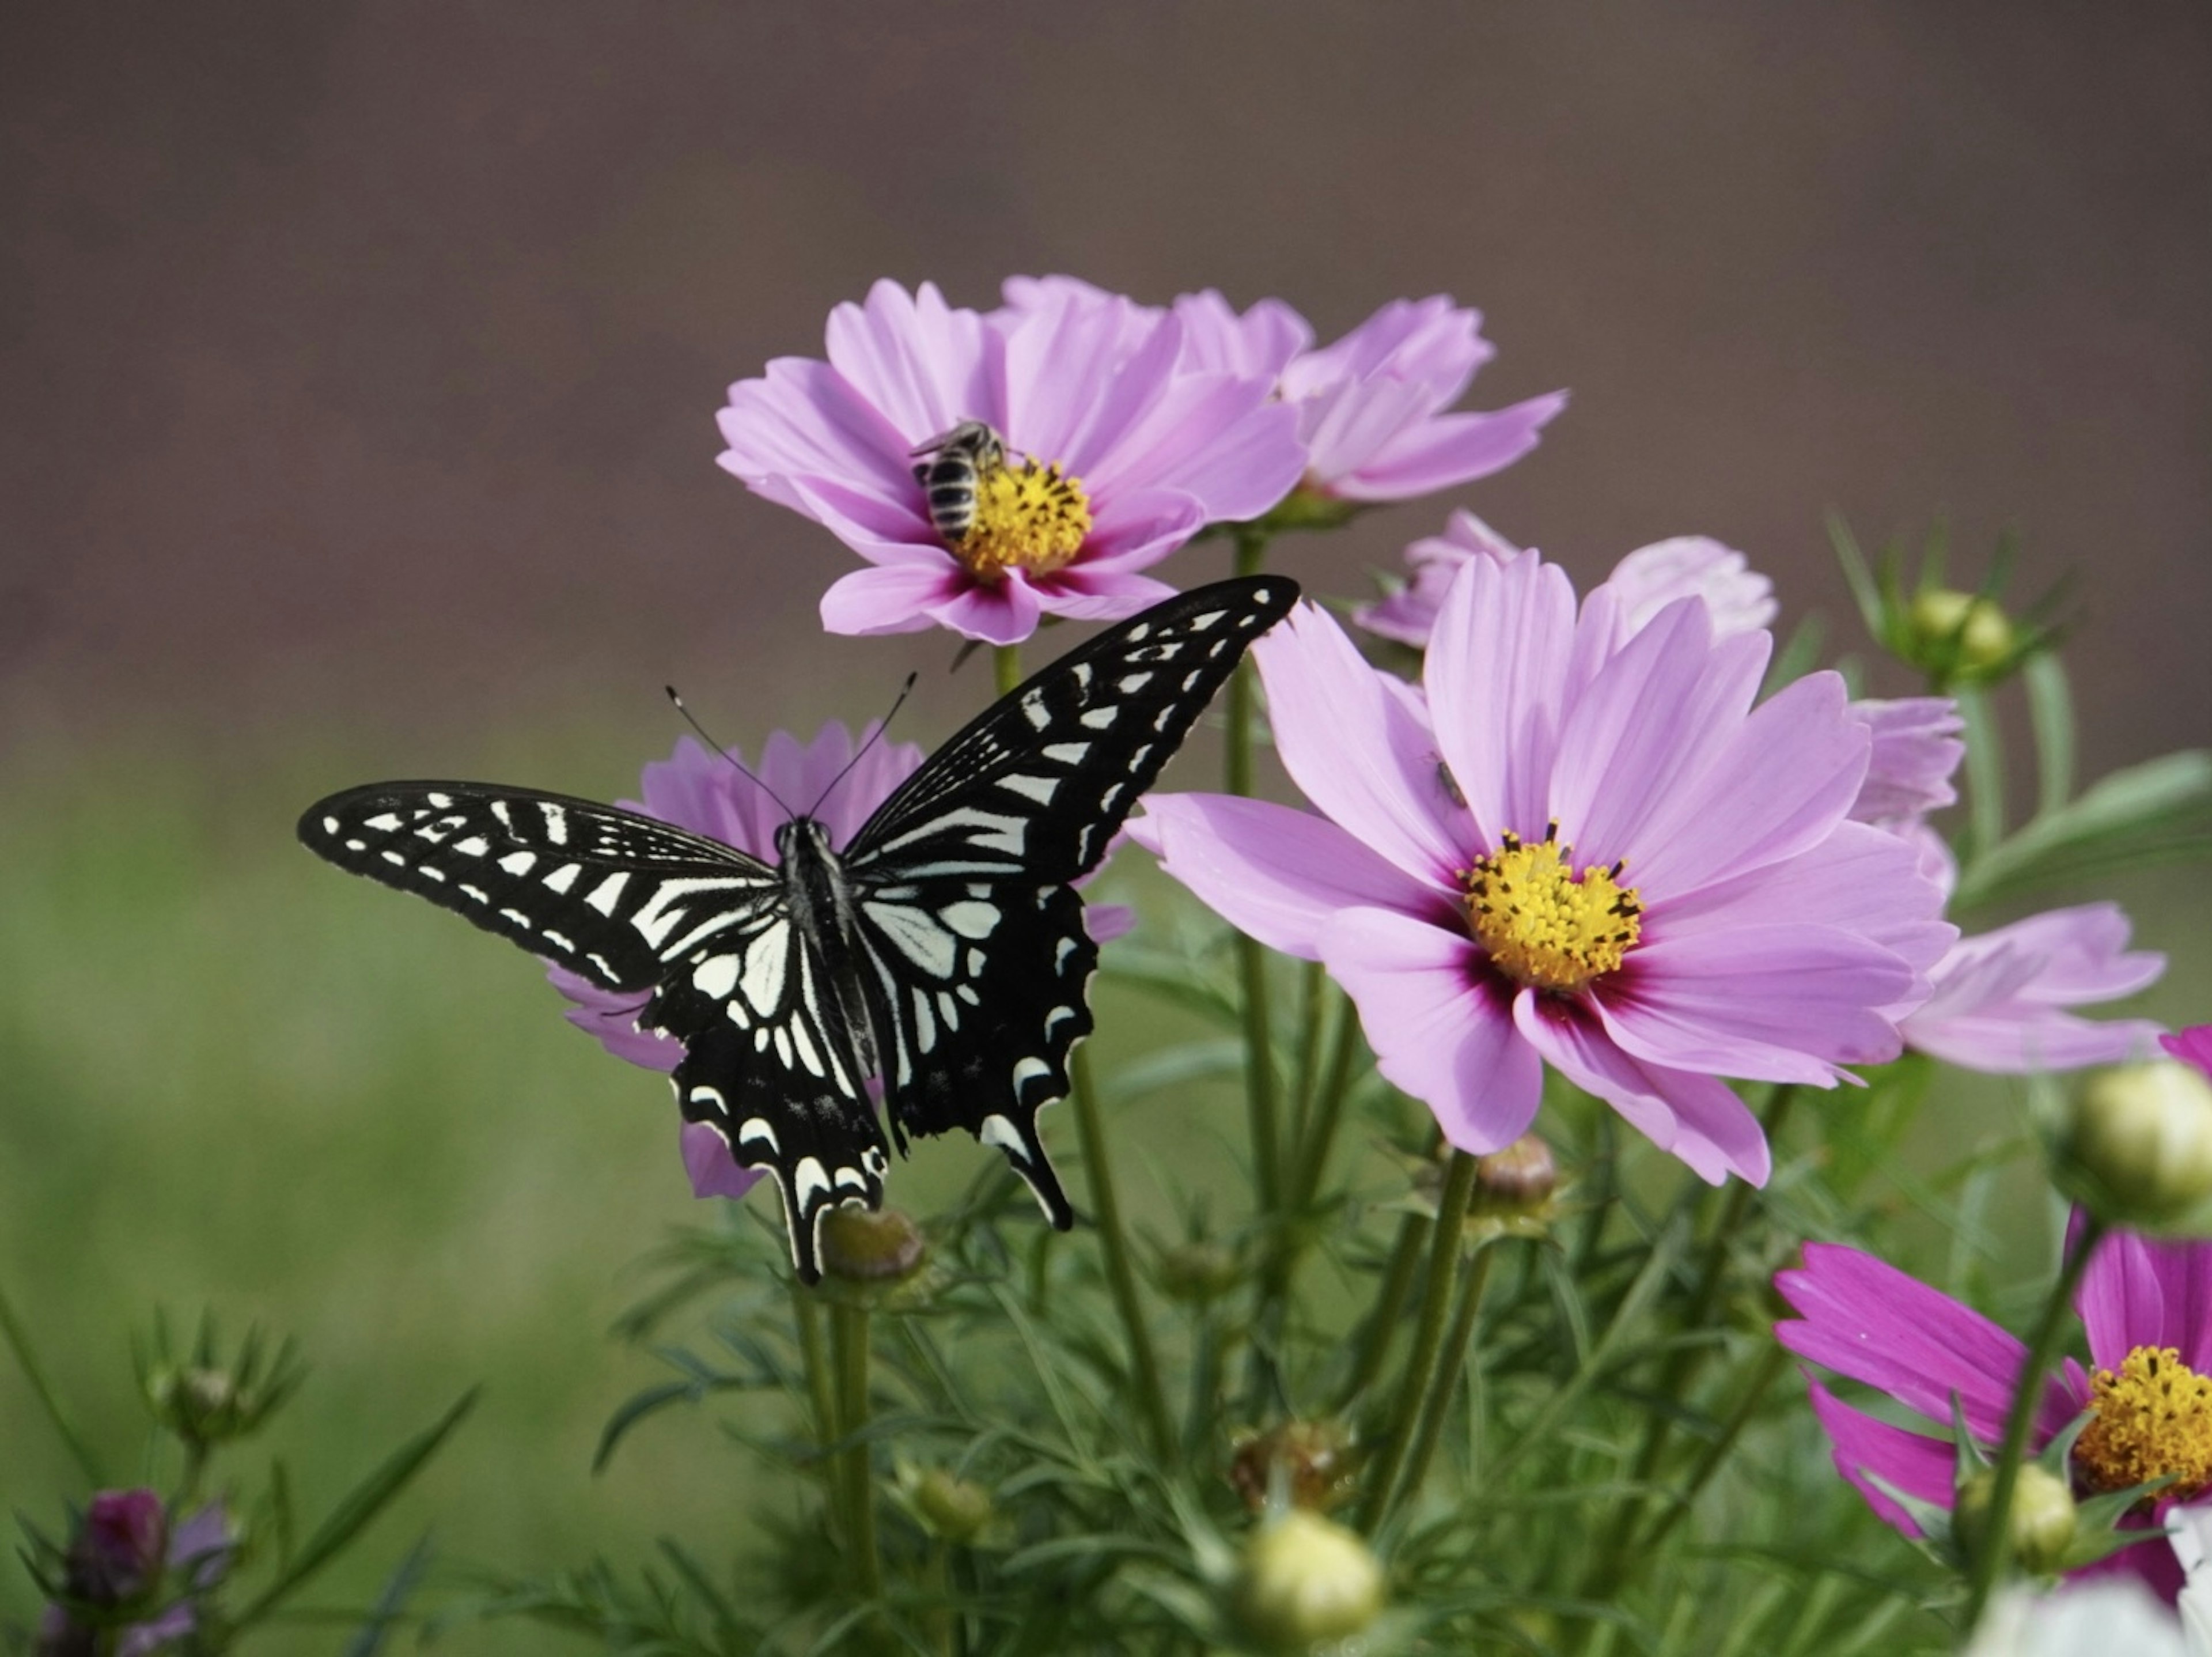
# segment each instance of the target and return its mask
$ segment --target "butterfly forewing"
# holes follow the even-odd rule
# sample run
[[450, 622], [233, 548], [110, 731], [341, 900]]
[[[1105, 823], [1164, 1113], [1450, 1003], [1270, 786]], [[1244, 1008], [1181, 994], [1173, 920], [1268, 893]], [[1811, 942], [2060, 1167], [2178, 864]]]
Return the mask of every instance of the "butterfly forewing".
[[635, 814], [566, 795], [453, 782], [399, 782], [356, 788], [321, 800], [300, 819], [299, 836], [310, 849], [345, 869], [423, 897], [609, 990], [653, 989], [666, 973], [670, 944], [683, 944], [699, 930], [750, 915], [778, 890], [775, 870], [731, 846]]
[[1094, 869], [1127, 815], [1252, 643], [1288, 612], [1298, 591], [1287, 579], [1262, 577], [1216, 584], [1168, 601], [1085, 643], [1000, 700], [939, 751], [862, 828], [845, 856], [872, 975], [888, 1105], [904, 1129], [925, 1136], [961, 1126], [1004, 1149], [1056, 1225], [1073, 1217], [1036, 1130], [1037, 1111], [1066, 1094], [1068, 1051], [1092, 1027], [1086, 987], [1097, 958], [1069, 883]]

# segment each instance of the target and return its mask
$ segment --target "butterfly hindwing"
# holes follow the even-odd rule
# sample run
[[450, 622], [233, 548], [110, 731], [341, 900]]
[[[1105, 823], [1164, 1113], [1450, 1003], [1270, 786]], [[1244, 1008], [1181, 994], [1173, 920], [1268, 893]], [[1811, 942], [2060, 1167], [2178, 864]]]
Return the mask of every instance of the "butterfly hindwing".
[[877, 1017], [889, 1108], [906, 1130], [927, 1136], [960, 1126], [1004, 1149], [1055, 1224], [1066, 1228], [1073, 1216], [1037, 1136], [1036, 1112], [1068, 1092], [1067, 1053], [1092, 1028], [1086, 985], [1097, 958], [1070, 883], [1096, 868], [1121, 824], [1255, 639], [1286, 614], [1298, 590], [1285, 578], [1256, 576], [1185, 593], [1094, 638], [1007, 694], [943, 746], [864, 825], [844, 856], [879, 1003]]

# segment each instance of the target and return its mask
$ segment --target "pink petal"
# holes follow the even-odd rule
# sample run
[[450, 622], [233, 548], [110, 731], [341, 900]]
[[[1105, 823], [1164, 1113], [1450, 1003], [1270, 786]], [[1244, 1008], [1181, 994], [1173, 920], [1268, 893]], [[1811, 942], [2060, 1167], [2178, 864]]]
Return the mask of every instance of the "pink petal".
[[[1843, 1477], [1858, 1489], [1880, 1518], [1910, 1538], [1920, 1533], [1902, 1507], [1873, 1483], [1868, 1474], [1875, 1475], [1907, 1496], [1947, 1508], [1952, 1505], [1956, 1453], [1949, 1441], [1917, 1434], [1879, 1420], [1841, 1402], [1827, 1388], [1808, 1380], [1814, 1412], [1831, 1441], [1835, 1465]], [[1777, 1325], [1778, 1336], [1792, 1325]]]
[[1307, 462], [1293, 411], [1269, 399], [1267, 381], [1186, 374], [1170, 382], [1117, 452], [1100, 463], [1101, 492], [1106, 486], [1174, 490], [1201, 500], [1210, 521], [1257, 518], [1281, 500], [1298, 481]]
[[1624, 625], [1630, 632], [1642, 629], [1672, 603], [1685, 596], [1697, 596], [1705, 601], [1716, 639], [1768, 627], [1778, 612], [1770, 579], [1752, 570], [1744, 554], [1706, 536], [1673, 537], [1638, 548], [1620, 560], [1603, 585], [1619, 597]]
[[[1286, 771], [1314, 804], [1352, 834], [1431, 888], [1450, 888], [1470, 860], [1464, 847], [1474, 830], [1439, 782], [1435, 736], [1410, 717], [1334, 619], [1311, 604], [1303, 604], [1253, 649], [1267, 697], [1277, 748]], [[1456, 833], [1448, 817], [1461, 817]]]
[[1184, 364], [1194, 371], [1226, 373], [1241, 378], [1261, 377], [1273, 383], [1291, 359], [1311, 344], [1311, 326], [1292, 308], [1279, 299], [1262, 299], [1240, 316], [1218, 291], [1208, 289], [1177, 296], [1172, 308], [1185, 327]]
[[925, 606], [928, 618], [965, 636], [994, 645], [1018, 643], [1034, 633], [1043, 608], [1040, 596], [1022, 572], [1016, 570], [992, 585], [970, 582]]
[[1516, 1035], [1501, 988], [1465, 934], [1382, 909], [1357, 909], [1339, 913], [1319, 935], [1322, 962], [1356, 1003], [1380, 1071], [1392, 1083], [1431, 1107], [1449, 1142], [1464, 1152], [1496, 1151], [1527, 1131], [1541, 1100], [1541, 1068], [1536, 1052]]
[[1145, 486], [1150, 480], [1132, 477], [1111, 459], [1170, 387], [1182, 344], [1181, 326], [1161, 312], [1140, 320], [1130, 302], [1115, 295], [1095, 301], [1073, 295], [1015, 317], [1004, 333], [1007, 438], [1022, 453], [1041, 462], [1060, 461], [1096, 496], [1110, 496], [1117, 486]]
[[1889, 950], [1923, 976], [1941, 959], [1956, 936], [1956, 929], [1938, 919], [1943, 901], [1942, 891], [1921, 871], [1915, 847], [1898, 837], [1862, 824], [1844, 822], [1818, 845], [1797, 856], [1711, 883], [1647, 912], [1644, 937], [1650, 943], [1785, 920], [1854, 932]]
[[1609, 1034], [1634, 1057], [1668, 1068], [1772, 1081], [1833, 1086], [1837, 1063], [1887, 1062], [1902, 1051], [1896, 1027], [1878, 1010], [1909, 991], [1915, 975], [1889, 951], [1834, 929], [1779, 923], [1655, 943], [1637, 948], [1618, 988], [1609, 980], [1596, 1001]]
[[635, 1020], [648, 997], [645, 995], [605, 991], [579, 976], [549, 963], [547, 969], [548, 980], [574, 1005], [562, 1010], [568, 1021], [598, 1041], [614, 1056], [633, 1064], [665, 1073], [672, 1071], [684, 1057], [683, 1045], [672, 1038], [637, 1029]]
[[1032, 585], [1044, 612], [1076, 620], [1113, 620], [1127, 618], [1175, 595], [1176, 589], [1151, 577], [1110, 570], [1096, 570], [1077, 564]]
[[763, 1177], [764, 1170], [741, 1167], [735, 1162], [728, 1142], [719, 1130], [707, 1124], [686, 1121], [681, 1125], [680, 1150], [695, 1197], [741, 1198]]
[[1005, 415], [990, 392], [988, 356], [993, 348], [981, 318], [970, 309], [949, 308], [933, 283], [925, 283], [911, 296], [895, 282], [878, 280], [862, 305], [841, 304], [833, 310], [826, 331], [826, 353], [831, 365], [900, 432], [906, 449], [972, 417], [1003, 427]]
[[1796, 680], [1753, 710], [1716, 760], [1693, 783], [1676, 790], [1639, 832], [1638, 886], [1650, 905], [1810, 849], [1832, 833], [1857, 795], [1871, 742], [1866, 729], [1847, 716], [1845, 689], [1840, 676], [1825, 670]]
[[2171, 1057], [2193, 1066], [2209, 1076], [2212, 1076], [2212, 1024], [2193, 1026], [2161, 1037], [2161, 1045]]
[[1047, 580], [1077, 579], [1079, 570], [1140, 570], [1161, 561], [1187, 543], [1206, 524], [1206, 508], [1192, 496], [1166, 490], [1142, 490], [1123, 492], [1100, 504], [1093, 527], [1076, 562]]
[[[1803, 1269], [1778, 1274], [1775, 1286], [1804, 1320], [1778, 1323], [1775, 1336], [1792, 1352], [1887, 1393], [1936, 1423], [1951, 1420], [1951, 1396], [1957, 1395], [1971, 1431], [1984, 1443], [1996, 1442], [2010, 1406], [2012, 1386], [2026, 1355], [2022, 1343], [1984, 1316], [1862, 1250], [1815, 1242], [1805, 1246]], [[2057, 1377], [2051, 1377], [2039, 1423], [2038, 1445], [2063, 1426], [2081, 1407]]]
[[1372, 502], [1404, 499], [1456, 486], [1504, 470], [1536, 447], [1542, 427], [1565, 407], [1568, 394], [1563, 391], [1534, 398], [1496, 411], [1449, 413], [1433, 416], [1398, 434], [1363, 462], [1352, 474], [1337, 479], [1330, 491], [1345, 499]]
[[762, 378], [734, 383], [716, 419], [726, 447], [717, 463], [785, 505], [793, 504], [773, 488], [774, 478], [799, 474], [842, 478], [888, 502], [904, 498], [914, 484], [904, 452], [912, 442], [829, 364], [811, 359], [783, 358], [769, 362]]
[[2085, 1273], [2075, 1301], [2087, 1331], [2091, 1360], [2100, 1368], [2117, 1369], [2136, 1347], [2175, 1348], [2184, 1363], [2202, 1374], [2212, 1368], [2212, 1242], [2158, 1240], [2117, 1231], [2105, 1237]]
[[962, 590], [963, 570], [947, 555], [932, 564], [872, 566], [849, 573], [831, 585], [819, 603], [822, 624], [831, 633], [866, 635], [922, 631], [933, 624], [933, 609]]
[[1540, 837], [1548, 814], [1548, 791], [1565, 673], [1575, 640], [1574, 594], [1565, 573], [1529, 551], [1504, 566], [1477, 559], [1462, 567], [1446, 590], [1425, 667], [1425, 681], [1438, 744], [1488, 848], [1495, 848], [1506, 831]]
[[1771, 1169], [1771, 1157], [1759, 1123], [1732, 1090], [1709, 1075], [1645, 1064], [1615, 1045], [1592, 1012], [1574, 1003], [1523, 991], [1514, 1006], [1516, 1026], [1544, 1058], [1578, 1086], [1604, 1100], [1661, 1148], [1674, 1155], [1710, 1183], [1718, 1184], [1732, 1171], [1756, 1185], [1764, 1183]]
[[1449, 899], [1412, 879], [1328, 819], [1270, 802], [1212, 795], [1152, 795], [1127, 828], [1131, 838], [1161, 858], [1162, 867], [1237, 929], [1272, 947], [1305, 959], [1319, 959], [1321, 936], [1334, 916], [1349, 908], [1381, 907], [1425, 917], [1439, 926], [1453, 923]]
[[[1764, 669], [1763, 634], [1716, 649], [1711, 643], [1709, 614], [1698, 600], [1683, 600], [1671, 606], [1599, 667], [1565, 720], [1548, 795], [1547, 817], [1559, 821], [1580, 864], [1606, 866], [1638, 855], [1657, 837], [1645, 826], [1665, 817], [1668, 803], [1707, 771], [1743, 723]], [[1632, 862], [1626, 880], [1641, 886], [1644, 859]], [[1577, 640], [1597, 631], [1586, 610]]]

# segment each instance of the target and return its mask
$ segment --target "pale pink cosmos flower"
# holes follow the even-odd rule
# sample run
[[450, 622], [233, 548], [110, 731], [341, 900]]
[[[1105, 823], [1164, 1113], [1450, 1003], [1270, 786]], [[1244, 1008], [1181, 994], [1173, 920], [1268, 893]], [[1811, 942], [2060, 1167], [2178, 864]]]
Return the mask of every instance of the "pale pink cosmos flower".
[[[2050, 911], [1955, 942], [1930, 973], [1931, 992], [1923, 1004], [1903, 1014], [1899, 1024], [1908, 1047], [1966, 1069], [1994, 1075], [2067, 1070], [2148, 1057], [2162, 1026], [2140, 1018], [2092, 1021], [2067, 1009], [2106, 1002], [2139, 991], [2159, 979], [2166, 958], [2158, 952], [2130, 951], [2130, 922], [2117, 903], [2100, 902]], [[1956, 881], [1956, 865], [1938, 836], [1921, 826], [1907, 836], [1948, 897]]]
[[[1606, 581], [1614, 593], [1621, 624], [1630, 632], [1639, 629], [1674, 600], [1694, 594], [1706, 600], [1717, 637], [1769, 627], [1778, 611], [1770, 579], [1751, 569], [1744, 554], [1709, 538], [1686, 535], [1650, 544], [1625, 555]], [[1367, 631], [1418, 649], [1425, 648], [1444, 591], [1460, 566], [1474, 557], [1508, 563], [1522, 550], [1474, 514], [1455, 510], [1441, 535], [1415, 540], [1405, 551], [1408, 577], [1400, 590], [1353, 610], [1353, 619]]]
[[[913, 292], [884, 280], [861, 305], [839, 305], [828, 321], [825, 360], [784, 357], [732, 388], [719, 422], [726, 447], [719, 461], [761, 495], [823, 522], [870, 566], [836, 582], [822, 600], [823, 623], [831, 632], [871, 634], [942, 626], [997, 645], [1024, 640], [1047, 612], [1085, 620], [1125, 618], [1170, 595], [1173, 589], [1141, 572], [1166, 557], [1210, 521], [1255, 518], [1276, 503], [1297, 479], [1304, 459], [1293, 415], [1273, 403], [1271, 376], [1194, 370], [1184, 362], [1182, 322], [1083, 286], [1060, 287], [1032, 308], [980, 314], [948, 305], [931, 283]], [[983, 422], [1004, 441], [1009, 463], [958, 536], [939, 533], [915, 476], [914, 450], [969, 422]]]
[[[771, 863], [779, 861], [775, 838], [790, 810], [811, 813], [825, 826], [833, 847], [845, 846], [892, 792], [921, 765], [925, 755], [918, 744], [878, 740], [872, 722], [855, 739], [842, 722], [830, 722], [808, 743], [780, 730], [768, 739], [750, 778], [738, 766], [745, 763], [741, 748], [719, 756], [688, 735], [678, 739], [669, 758], [643, 767], [641, 800], [618, 801], [623, 807], [710, 837]], [[682, 1044], [669, 1037], [636, 1028], [635, 1019], [648, 996], [603, 990], [578, 975], [549, 964], [548, 979], [574, 1004], [564, 1015], [617, 1057], [645, 1068], [671, 1073], [684, 1056]], [[725, 1137], [707, 1124], [684, 1122], [681, 1129], [680, 1150], [696, 1196], [743, 1197], [764, 1172], [737, 1165]], [[1133, 926], [1133, 912], [1120, 905], [1091, 905], [1085, 914], [1092, 939], [1101, 943], [1122, 935]]]
[[[1455, 306], [1448, 296], [1391, 301], [1342, 338], [1314, 350], [1310, 324], [1284, 302], [1267, 298], [1240, 314], [1218, 291], [1180, 295], [1170, 309], [1184, 327], [1186, 366], [1274, 375], [1282, 400], [1297, 411], [1299, 439], [1308, 451], [1303, 487], [1315, 496], [1359, 504], [1402, 500], [1459, 485], [1503, 470], [1536, 446], [1541, 428], [1565, 405], [1565, 392], [1548, 393], [1494, 411], [1454, 411], [1478, 370], [1496, 351], [1480, 334], [1480, 313]], [[1075, 277], [1012, 278], [1002, 289], [1012, 312], [1100, 291]]]
[[1954, 931], [1939, 919], [1942, 895], [1899, 838], [1848, 819], [1871, 746], [1834, 673], [1813, 673], [1753, 708], [1771, 640], [1761, 631], [1717, 640], [1705, 604], [1685, 598], [1626, 637], [1617, 596], [1601, 586], [1579, 608], [1565, 575], [1530, 551], [1507, 562], [1470, 558], [1444, 593], [1419, 693], [1370, 667], [1332, 619], [1307, 606], [1255, 647], [1284, 765], [1320, 815], [1248, 798], [1153, 795], [1132, 834], [1208, 905], [1261, 942], [1322, 965], [1352, 997], [1384, 1076], [1431, 1107], [1452, 1144], [1471, 1153], [1498, 1149], [1529, 1127], [1547, 1063], [1709, 1179], [1766, 1178], [1769, 1151], [1756, 1120], [1720, 1075], [1832, 1087], [1847, 1065], [1893, 1058], [1901, 1045], [1890, 1008], [1913, 1003]]
[[[2000, 1441], [2026, 1351], [2021, 1342], [1984, 1316], [1869, 1254], [1850, 1247], [1807, 1244], [1802, 1269], [1778, 1273], [1775, 1285], [1800, 1318], [1776, 1325], [1776, 1338], [1791, 1352], [1894, 1398], [1923, 1418], [1923, 1432], [1893, 1424], [1845, 1403], [1818, 1381], [1808, 1382], [1815, 1413], [1832, 1442], [1837, 1468], [1882, 1519], [1909, 1536], [1917, 1532], [1903, 1508], [1872, 1481], [1875, 1477], [1909, 1496], [1948, 1507], [1953, 1502], [1955, 1453], [1948, 1431], [1955, 1399], [1976, 1441], [1990, 1449]], [[2130, 1357], [2169, 1351], [2196, 1374], [2212, 1375], [2212, 1242], [2163, 1242], [2116, 1231], [2101, 1242], [2075, 1296], [2093, 1368], [2125, 1381], [2109, 1407], [2124, 1411], [2156, 1441], [2161, 1420], [2173, 1438], [2177, 1468], [2202, 1465], [2194, 1418], [2164, 1409], [2156, 1384], [2127, 1375]], [[2029, 1447], [2038, 1449], [2096, 1400], [2089, 1374], [2069, 1357], [2047, 1381]], [[2181, 1571], [2169, 1549], [2152, 1544], [2126, 1549], [2082, 1573], [2138, 1575], [2171, 1604], [2181, 1587]], [[2125, 1489], [2135, 1477], [2104, 1467], [2094, 1427], [2075, 1447], [2075, 1472], [2090, 1488]], [[2199, 1504], [2207, 1492], [2187, 1481], [2155, 1499], [2155, 1525], [2179, 1503]]]
[[1861, 699], [1850, 704], [1853, 716], [1867, 726], [1874, 739], [1868, 776], [1851, 814], [1859, 820], [1903, 829], [1957, 800], [1950, 779], [1964, 757], [1963, 723], [1954, 702], [1949, 698], [1922, 698], [1890, 700]]

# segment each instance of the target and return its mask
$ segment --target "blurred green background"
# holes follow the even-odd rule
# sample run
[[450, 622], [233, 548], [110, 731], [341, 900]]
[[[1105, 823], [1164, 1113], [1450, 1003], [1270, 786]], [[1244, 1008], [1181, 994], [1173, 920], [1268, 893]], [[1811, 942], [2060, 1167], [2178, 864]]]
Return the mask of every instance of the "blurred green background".
[[[1390, 297], [1446, 290], [1482, 308], [1499, 352], [1469, 399], [1486, 408], [1565, 384], [1576, 399], [1531, 458], [1461, 497], [1382, 511], [1281, 555], [1316, 591], [1346, 594], [1461, 503], [1593, 581], [1628, 548], [1675, 533], [1717, 534], [1778, 578], [1787, 625], [1818, 609], [1851, 635], [1820, 515], [1839, 508], [1869, 541], [1948, 515], [1968, 574], [2002, 526], [2023, 531], [2022, 590], [2074, 572], [2085, 776], [2212, 736], [2209, 351], [2212, 321], [2212, 27], [2182, 0], [2130, 9], [1875, 3], [1815, 14], [1732, 0], [1689, 11], [1411, 3], [1381, 9], [1165, 0], [1108, 9], [667, 3], [649, 8], [232, 3], [154, 9], [103, 1], [0, 11], [0, 1271], [114, 1479], [143, 1436], [126, 1339], [156, 1306], [296, 1333], [315, 1373], [277, 1433], [310, 1512], [473, 1383], [489, 1390], [459, 1439], [359, 1557], [307, 1598], [344, 1604], [427, 1527], [447, 1553], [518, 1570], [643, 1551], [659, 1532], [732, 1538], [753, 1508], [750, 1465], [696, 1421], [650, 1426], [596, 1479], [589, 1457], [606, 1412], [659, 1371], [605, 1336], [666, 1225], [695, 1219], [662, 1083], [597, 1053], [526, 961], [450, 918], [317, 866], [290, 839], [298, 809], [324, 791], [378, 776], [477, 775], [615, 798], [673, 737], [658, 687], [673, 679], [729, 741], [878, 711], [909, 667], [925, 671], [907, 734], [933, 741], [981, 699], [981, 664], [953, 678], [949, 639], [824, 640], [812, 606], [850, 556], [714, 467], [721, 388], [781, 354], [817, 352], [825, 311], [885, 274], [985, 306], [1005, 273], [1066, 269], [1155, 301], [1200, 285], [1291, 300], [1330, 338]], [[0, 1505], [52, 1522], [81, 1488], [13, 1371], [0, 1364]], [[2209, 907], [2197, 878], [2118, 888], [2175, 967], [2148, 1009], [2197, 1020]], [[1155, 1101], [1125, 1129], [1140, 1216], [1169, 1211], [1152, 1176], [1237, 1130]], [[1925, 1124], [1930, 1157], [2006, 1124], [2014, 1089], [1963, 1087]], [[928, 1147], [900, 1189], [923, 1207], [974, 1166], [968, 1145]], [[1158, 1037], [1156, 1006], [1106, 997], [1102, 1060]], [[466, 1630], [459, 1649], [535, 1650], [543, 1640]], [[0, 1620], [30, 1614], [27, 1583], [0, 1569]], [[1161, 572], [1187, 582], [1220, 567], [1202, 548]], [[2020, 1234], [2044, 1240], [2023, 1183]]]

